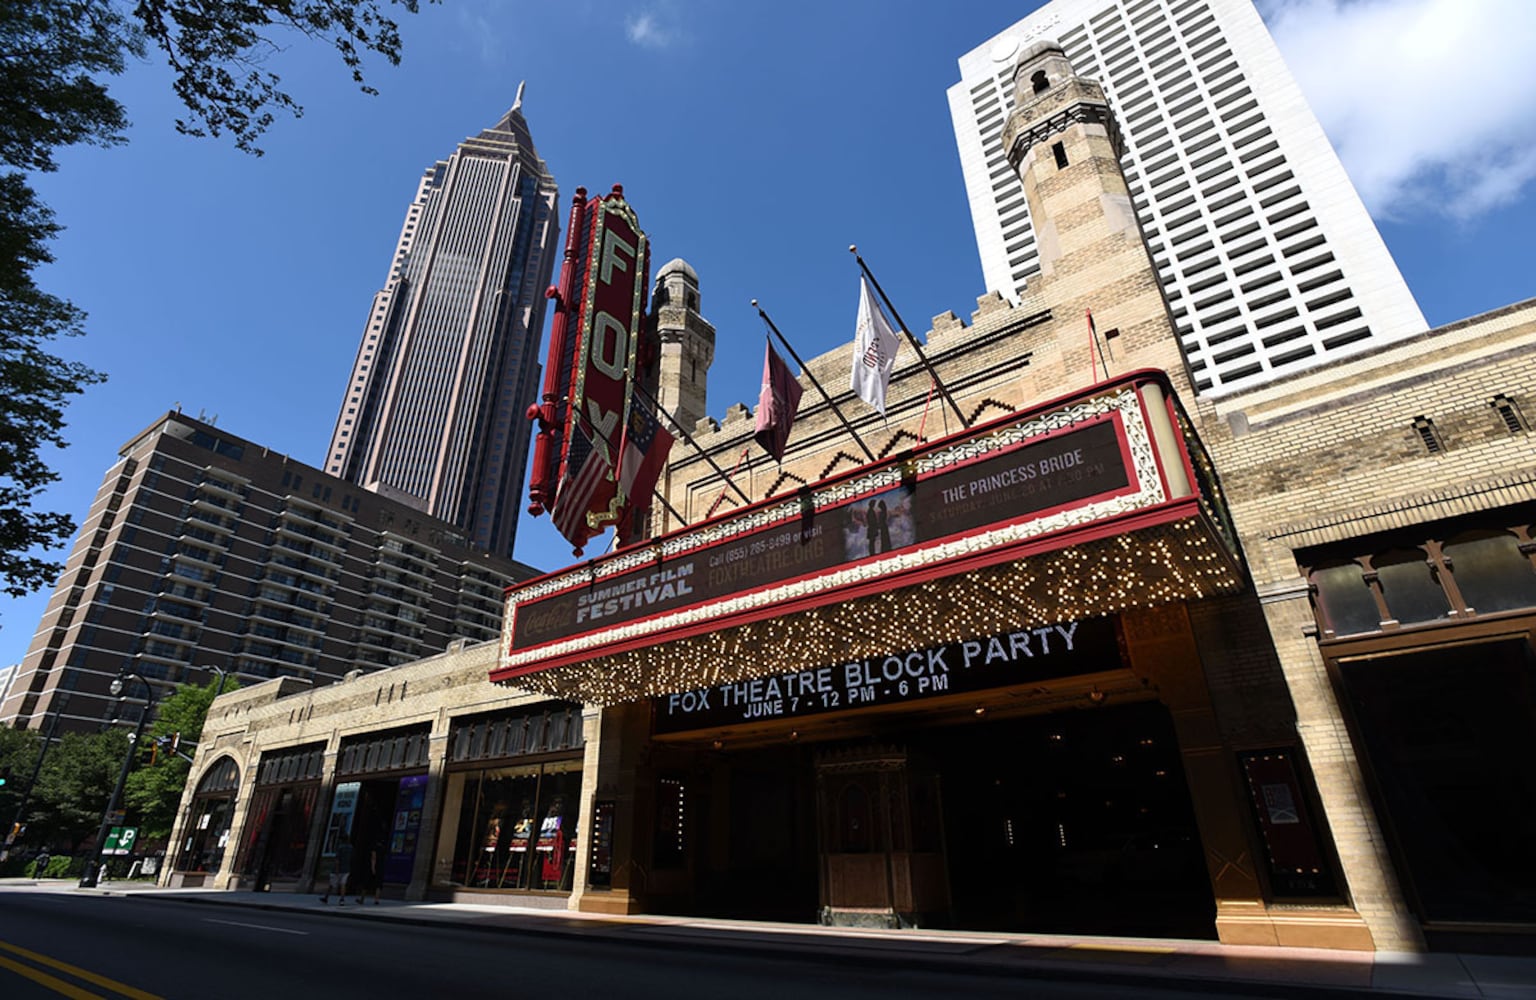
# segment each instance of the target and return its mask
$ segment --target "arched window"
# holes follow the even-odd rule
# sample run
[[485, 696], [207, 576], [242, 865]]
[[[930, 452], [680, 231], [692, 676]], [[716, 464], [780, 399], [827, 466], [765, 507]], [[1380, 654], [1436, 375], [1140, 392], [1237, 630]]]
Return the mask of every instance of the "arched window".
[[1311, 581], [1315, 589], [1315, 598], [1325, 628], [1338, 636], [1378, 631], [1381, 627], [1380, 612], [1374, 595], [1365, 580], [1361, 566], [1352, 559], [1318, 567], [1311, 573]]
[[239, 782], [239, 768], [231, 757], [224, 757], [212, 766], [199, 782], [196, 794], [200, 796], [206, 794], [231, 793], [237, 790]]
[[1050, 85], [1044, 70], [1038, 70], [1031, 76], [1031, 82], [1033, 93], [1038, 94], [1048, 90]]
[[1466, 532], [1451, 539], [1443, 547], [1445, 561], [1464, 600], [1471, 609], [1484, 614], [1536, 606], [1536, 573], [1529, 558], [1520, 551], [1519, 539], [1507, 531], [1484, 530]]
[[1403, 625], [1440, 620], [1447, 617], [1451, 608], [1426, 552], [1420, 548], [1390, 550], [1373, 557], [1372, 563], [1378, 574], [1383, 595], [1391, 617]]
[[188, 810], [175, 867], [178, 871], [216, 873], [222, 865], [239, 784], [239, 769], [234, 760], [226, 756], [217, 761], [200, 779]]

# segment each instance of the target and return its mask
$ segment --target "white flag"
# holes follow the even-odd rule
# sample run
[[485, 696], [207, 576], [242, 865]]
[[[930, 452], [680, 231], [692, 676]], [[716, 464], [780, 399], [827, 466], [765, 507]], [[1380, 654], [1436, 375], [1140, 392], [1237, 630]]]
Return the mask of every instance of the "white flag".
[[851, 380], [851, 389], [857, 395], [884, 415], [886, 392], [895, 363], [899, 342], [898, 337], [873, 299], [868, 279], [861, 277], [861, 294], [857, 319]]

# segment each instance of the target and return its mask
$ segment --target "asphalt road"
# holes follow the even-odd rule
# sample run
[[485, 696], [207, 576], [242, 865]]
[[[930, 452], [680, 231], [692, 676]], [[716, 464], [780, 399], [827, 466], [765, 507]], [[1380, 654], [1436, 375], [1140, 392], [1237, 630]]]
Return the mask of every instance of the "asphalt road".
[[[729, 1000], [838, 998], [842, 1000], [933, 1000], [937, 997], [1124, 997], [1126, 985], [1062, 982], [1020, 977], [947, 975], [904, 968], [898, 959], [879, 967], [794, 958], [712, 954], [706, 945], [694, 950], [563, 939], [509, 932], [494, 933], [343, 919], [329, 911], [300, 913], [237, 909], [154, 900], [36, 891], [0, 893], [0, 996], [10, 1000], [93, 997], [182, 1000], [298, 1000], [311, 997], [380, 999], [445, 997], [647, 998]], [[1158, 989], [1136, 990], [1137, 997], [1242, 996], [1217, 989], [1188, 993]]]

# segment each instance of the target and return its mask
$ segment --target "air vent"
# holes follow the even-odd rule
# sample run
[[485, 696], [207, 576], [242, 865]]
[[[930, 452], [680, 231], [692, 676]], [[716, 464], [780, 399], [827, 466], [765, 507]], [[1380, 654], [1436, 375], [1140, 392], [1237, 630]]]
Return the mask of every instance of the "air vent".
[[1416, 418], [1413, 423], [1413, 428], [1420, 438], [1426, 450], [1432, 454], [1438, 454], [1445, 450], [1443, 441], [1431, 418], [1421, 416]]
[[1530, 426], [1518, 404], [1515, 400], [1503, 394], [1497, 394], [1490, 402], [1491, 406], [1499, 416], [1510, 434], [1520, 434], [1529, 431]]

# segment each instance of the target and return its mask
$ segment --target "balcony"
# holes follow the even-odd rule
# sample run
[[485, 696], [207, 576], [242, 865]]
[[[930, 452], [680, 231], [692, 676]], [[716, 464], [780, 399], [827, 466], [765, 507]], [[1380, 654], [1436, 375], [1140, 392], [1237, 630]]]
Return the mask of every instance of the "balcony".
[[229, 499], [242, 504], [245, 497], [243, 490], [217, 480], [205, 479], [196, 484], [199, 492]]
[[241, 505], [238, 501], [232, 502], [224, 496], [197, 495], [190, 501], [193, 507], [223, 514], [231, 513]]
[[[412, 561], [407, 561], [381, 552], [376, 560], [376, 568], [385, 573], [392, 572], [410, 577], [426, 586], [431, 586], [435, 581], [435, 567]], [[389, 576], [383, 574], [382, 578], [394, 582]]]
[[301, 542], [321, 546], [339, 555], [345, 555], [346, 539], [335, 536], [330, 533], [300, 524], [296, 525], [286, 520], [286, 514], [285, 519], [280, 521], [274, 530], [280, 535], [295, 539]]
[[317, 623], [304, 616], [295, 615], [291, 612], [279, 613], [258, 610], [250, 619], [254, 632], [261, 623], [270, 623], [285, 628], [302, 632], [318, 640], [324, 636], [325, 632], [324, 622]]

